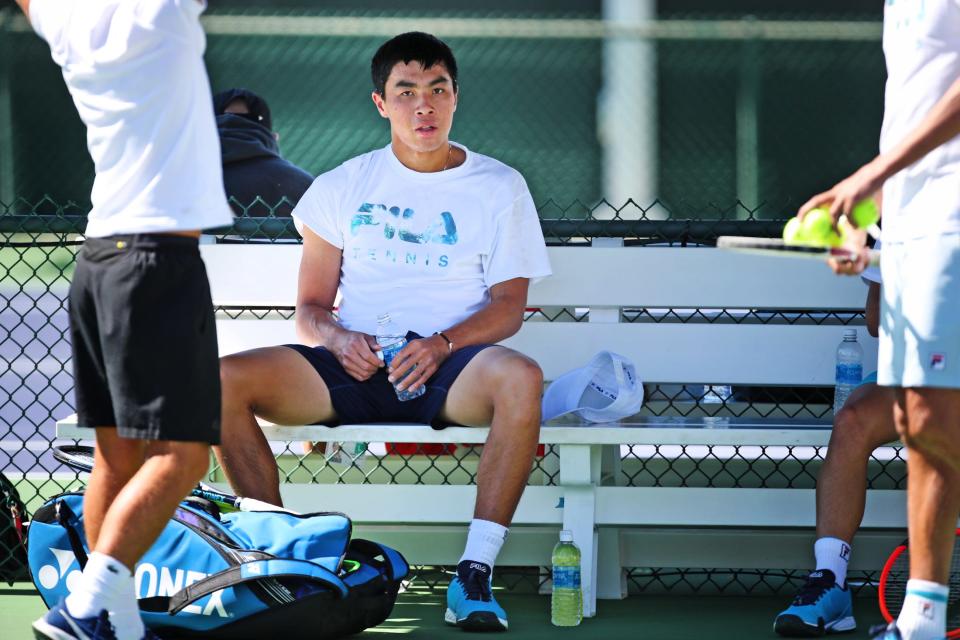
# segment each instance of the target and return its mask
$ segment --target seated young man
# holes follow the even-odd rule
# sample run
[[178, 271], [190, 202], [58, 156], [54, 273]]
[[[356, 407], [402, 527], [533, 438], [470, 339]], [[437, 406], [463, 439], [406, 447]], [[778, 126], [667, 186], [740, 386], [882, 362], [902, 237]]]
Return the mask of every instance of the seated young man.
[[[302, 344], [260, 349], [222, 358], [223, 436], [219, 453], [225, 474], [239, 494], [281, 504], [276, 463], [254, 416], [287, 425], [398, 421], [492, 427], [479, 463], [477, 499], [464, 553], [448, 590], [446, 622], [471, 630], [505, 630], [508, 618], [491, 594], [492, 569], [530, 472], [539, 432], [543, 375], [535, 361], [495, 343], [515, 334], [521, 326], [530, 280], [551, 274], [537, 212], [522, 176], [512, 168], [447, 140], [458, 101], [457, 64], [448, 46], [428, 33], [405, 33], [383, 44], [372, 59], [373, 103], [390, 124], [391, 142], [385, 147], [357, 157], [318, 177], [292, 213], [304, 238], [295, 322]], [[378, 315], [385, 313], [413, 335], [386, 371], [375, 338]], [[413, 400], [399, 401], [397, 391], [423, 388], [427, 391]], [[342, 295], [337, 319], [332, 312], [338, 287]]]
[[[893, 412], [895, 398], [891, 388], [877, 385], [875, 373], [853, 392], [835, 417], [827, 453], [817, 481], [817, 538], [814, 548], [816, 568], [789, 607], [776, 617], [774, 631], [783, 636], [806, 637], [855, 630], [851, 593], [846, 584], [847, 567], [850, 559], [852, 540], [863, 518], [867, 485], [867, 465], [873, 449], [898, 439]], [[874, 337], [878, 336], [881, 293], [879, 268], [870, 268], [862, 274], [869, 287], [865, 309], [868, 332]]]

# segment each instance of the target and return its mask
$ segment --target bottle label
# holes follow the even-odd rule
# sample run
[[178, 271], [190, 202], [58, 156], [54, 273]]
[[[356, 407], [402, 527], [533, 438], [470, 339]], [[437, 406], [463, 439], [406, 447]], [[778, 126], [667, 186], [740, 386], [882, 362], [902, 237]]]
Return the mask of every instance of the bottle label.
[[569, 567], [563, 566], [561, 567], [553, 567], [552, 577], [554, 588], [560, 588], [579, 589], [581, 586], [580, 567]]
[[836, 364], [836, 377], [835, 375], [836, 384], [859, 385], [862, 381], [862, 364]]
[[394, 357], [401, 351], [406, 344], [406, 339], [399, 339], [382, 347], [381, 353], [385, 366], [389, 366]]

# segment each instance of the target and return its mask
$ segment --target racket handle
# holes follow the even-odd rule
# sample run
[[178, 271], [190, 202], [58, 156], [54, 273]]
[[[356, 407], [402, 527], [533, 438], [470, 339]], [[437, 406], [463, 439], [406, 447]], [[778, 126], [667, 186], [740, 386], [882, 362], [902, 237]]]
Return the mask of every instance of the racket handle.
[[287, 509], [258, 500], [252, 498], [238, 497], [235, 505], [242, 511], [278, 511], [290, 513], [295, 513]]

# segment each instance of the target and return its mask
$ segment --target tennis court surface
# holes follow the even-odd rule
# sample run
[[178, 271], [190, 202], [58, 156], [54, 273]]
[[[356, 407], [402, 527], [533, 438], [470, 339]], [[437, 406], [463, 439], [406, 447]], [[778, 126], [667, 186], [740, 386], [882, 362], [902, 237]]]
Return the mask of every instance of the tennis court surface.
[[[679, 596], [635, 596], [619, 601], [602, 600], [598, 604], [598, 617], [586, 620], [577, 628], [558, 628], [551, 625], [549, 619], [549, 597], [534, 594], [510, 593], [496, 596], [509, 614], [511, 627], [507, 637], [526, 640], [554, 640], [559, 636], [572, 639], [641, 638], [648, 640], [730, 640], [778, 638], [771, 630], [773, 618], [787, 603], [783, 596], [703, 597]], [[415, 587], [402, 594], [390, 617], [384, 624], [360, 634], [357, 638], [400, 637], [431, 639], [459, 638], [463, 632], [445, 626], [442, 621], [443, 591]], [[16, 583], [13, 588], [0, 584], [0, 636], [5, 640], [32, 640], [30, 624], [46, 610], [31, 583]], [[868, 638], [869, 627], [882, 621], [873, 599], [860, 598], [855, 601], [859, 629], [842, 637], [852, 639]]]

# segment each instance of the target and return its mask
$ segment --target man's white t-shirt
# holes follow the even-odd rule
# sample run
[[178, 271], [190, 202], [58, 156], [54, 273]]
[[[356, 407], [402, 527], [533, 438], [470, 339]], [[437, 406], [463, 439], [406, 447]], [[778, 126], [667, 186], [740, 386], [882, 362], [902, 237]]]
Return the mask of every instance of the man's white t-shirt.
[[[900, 143], [919, 125], [934, 105], [960, 76], [960, 0], [887, 0], [885, 4], [883, 43], [888, 75], [885, 92], [885, 110], [880, 144], [881, 152], [886, 152]], [[888, 243], [949, 233], [960, 233], [960, 137], [955, 137], [886, 181], [883, 191], [883, 239]]]
[[539, 279], [552, 273], [536, 209], [523, 177], [508, 165], [458, 146], [467, 153], [464, 164], [441, 172], [419, 173], [404, 166], [396, 157], [390, 146], [361, 155], [318, 177], [299, 202], [292, 214], [300, 231], [304, 225], [326, 241], [342, 250], [339, 321], [348, 329], [375, 335], [377, 315], [387, 313], [403, 328], [427, 336], [461, 322], [489, 303], [491, 286], [515, 278]]
[[198, 20], [206, 4], [193, 0], [31, 0], [30, 17], [34, 29], [49, 44], [54, 61], [62, 68], [64, 79], [87, 131], [87, 143], [96, 171], [86, 235], [96, 237], [118, 234], [163, 232], [208, 228], [231, 224], [232, 217], [223, 188], [220, 152], [209, 82], [203, 63], [205, 37]]

